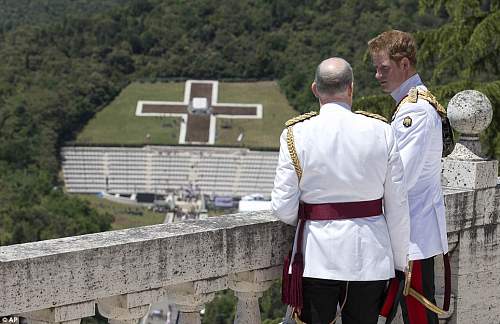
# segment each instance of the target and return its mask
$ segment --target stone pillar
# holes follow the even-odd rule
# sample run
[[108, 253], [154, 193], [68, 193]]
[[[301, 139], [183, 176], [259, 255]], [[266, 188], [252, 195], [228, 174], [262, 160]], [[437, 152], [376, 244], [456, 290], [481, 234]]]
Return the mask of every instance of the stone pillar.
[[179, 311], [178, 320], [178, 324], [201, 324], [201, 320], [200, 311], [204, 308], [206, 303], [210, 302], [215, 296], [214, 292], [209, 294], [191, 295], [190, 294], [182, 295], [175, 295], [174, 299], [176, 307]]
[[151, 303], [155, 302], [160, 297], [160, 289], [153, 289], [150, 290], [115, 296], [99, 299], [97, 303], [99, 312], [101, 315], [107, 318], [110, 324], [137, 324], [140, 319], [147, 315]]
[[443, 175], [442, 182], [443, 186], [460, 189], [475, 189], [492, 188], [496, 186], [498, 174], [498, 161], [493, 160], [489, 160], [482, 158], [481, 145], [479, 139], [479, 134], [487, 128], [491, 122], [493, 113], [491, 103], [485, 95], [475, 90], [465, 90], [457, 94], [450, 100], [447, 111], [450, 122], [453, 128], [461, 134], [460, 139], [452, 153], [443, 161]]
[[229, 280], [229, 288], [233, 290], [238, 300], [235, 320], [235, 324], [261, 324], [260, 310], [258, 300], [262, 295], [262, 293], [270, 287], [274, 280], [281, 275], [281, 267], [275, 267], [271, 268], [244, 272], [230, 275]]
[[95, 301], [90, 301], [86, 302], [61, 306], [40, 310], [22, 314], [19, 316], [25, 317], [29, 324], [52, 324], [56, 323], [73, 324], [80, 324], [82, 318], [89, 317], [95, 315]]

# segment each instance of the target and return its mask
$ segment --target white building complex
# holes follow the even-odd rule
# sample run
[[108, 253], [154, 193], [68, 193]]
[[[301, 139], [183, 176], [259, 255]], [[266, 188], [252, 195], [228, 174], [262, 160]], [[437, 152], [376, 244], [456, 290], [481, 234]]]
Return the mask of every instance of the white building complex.
[[232, 148], [167, 146], [123, 147], [99, 147], [69, 146], [62, 149], [64, 182], [69, 193], [91, 193], [106, 192], [124, 194], [132, 194], [138, 192], [148, 192], [162, 194], [169, 190], [195, 185], [205, 194], [240, 196], [256, 193], [269, 197], [272, 189], [278, 157], [278, 152], [255, 151], [241, 148]]

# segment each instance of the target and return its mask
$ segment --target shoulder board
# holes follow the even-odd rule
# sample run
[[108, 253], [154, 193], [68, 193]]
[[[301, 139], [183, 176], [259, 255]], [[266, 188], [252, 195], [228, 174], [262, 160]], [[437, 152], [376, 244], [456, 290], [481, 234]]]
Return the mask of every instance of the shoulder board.
[[430, 103], [435, 109], [441, 117], [446, 117], [447, 113], [443, 106], [439, 103], [435, 97], [431, 92], [427, 90], [422, 90], [414, 87], [410, 89], [410, 90], [407, 96], [400, 101], [395, 110], [392, 118], [393, 121], [401, 106], [407, 103], [417, 103], [418, 99], [422, 99]]
[[286, 128], [295, 124], [311, 118], [318, 115], [318, 113], [314, 111], [312, 111], [295, 117], [288, 120], [285, 124]]
[[372, 113], [364, 111], [358, 110], [359, 111], [355, 111], [354, 113], [363, 115], [367, 117], [369, 117], [382, 121], [386, 123], [388, 123], [388, 120], [384, 117], [378, 114], [374, 113]]
[[424, 99], [425, 100], [431, 104], [436, 110], [441, 117], [446, 117], [447, 114], [445, 108], [440, 104], [436, 98], [430, 91], [426, 90], [418, 90], [418, 98]]
[[396, 115], [398, 112], [401, 106], [407, 103], [416, 103], [418, 99], [418, 91], [416, 87], [412, 87], [408, 93], [409, 94], [405, 97], [399, 102], [394, 110], [391, 121], [392, 120], [394, 120]]

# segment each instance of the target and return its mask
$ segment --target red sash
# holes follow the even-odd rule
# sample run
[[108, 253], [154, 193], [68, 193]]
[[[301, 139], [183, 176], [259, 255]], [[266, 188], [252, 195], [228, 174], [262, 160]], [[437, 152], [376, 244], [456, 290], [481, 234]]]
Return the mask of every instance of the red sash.
[[304, 226], [305, 221], [312, 220], [318, 221], [325, 220], [341, 220], [376, 216], [382, 214], [382, 199], [376, 199], [376, 200], [356, 202], [325, 203], [319, 204], [314, 204], [300, 203], [298, 214], [298, 233], [296, 249], [293, 259], [291, 270], [291, 274], [289, 274], [290, 261], [292, 258], [292, 250], [285, 259], [283, 267], [282, 282], [282, 301], [296, 309], [301, 309], [303, 305], [302, 296], [302, 276], [304, 268], [304, 264], [302, 252], [302, 246]]

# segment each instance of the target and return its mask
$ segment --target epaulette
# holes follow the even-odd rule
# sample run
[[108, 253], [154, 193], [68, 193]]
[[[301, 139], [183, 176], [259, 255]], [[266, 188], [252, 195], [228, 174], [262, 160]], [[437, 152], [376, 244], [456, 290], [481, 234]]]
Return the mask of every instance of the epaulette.
[[[396, 115], [403, 104], [408, 103], [416, 103], [418, 99], [422, 99], [426, 101], [433, 106], [436, 111], [439, 115], [441, 119], [442, 125], [442, 133], [443, 145], [442, 156], [445, 157], [449, 155], [453, 150], [455, 146], [455, 141], [453, 137], [453, 131], [446, 112], [445, 108], [441, 105], [433, 94], [429, 91], [415, 88], [411, 88], [408, 94], [397, 106], [393, 115], [392, 120], [394, 120]], [[410, 127], [412, 122], [411, 117], [407, 116], [403, 121], [403, 125], [406, 127]]]
[[419, 98], [425, 100], [431, 104], [435, 109], [441, 117], [446, 117], [446, 111], [443, 106], [439, 103], [435, 97], [430, 91], [426, 90], [418, 89], [414, 87], [410, 89], [410, 90], [407, 96], [401, 100], [394, 111], [392, 119], [393, 121], [401, 106], [407, 103], [416, 103]]
[[418, 90], [418, 94], [419, 98], [421, 98], [427, 101], [434, 107], [441, 117], [445, 117], [447, 114], [445, 108], [440, 104], [436, 98], [430, 91], [426, 90]]
[[408, 93], [408, 95], [401, 100], [396, 107], [392, 116], [392, 119], [393, 121], [400, 108], [402, 106], [407, 103], [416, 103], [418, 99], [418, 92], [417, 88], [413, 87], [412, 87]]
[[359, 111], [355, 111], [354, 113], [363, 115], [364, 116], [376, 119], [382, 121], [386, 123], [388, 123], [388, 120], [384, 117], [381, 115], [375, 113], [365, 112], [367, 111], [357, 110]]
[[295, 117], [288, 120], [285, 124], [286, 128], [295, 124], [311, 118], [318, 115], [318, 113], [314, 111], [312, 111]]

